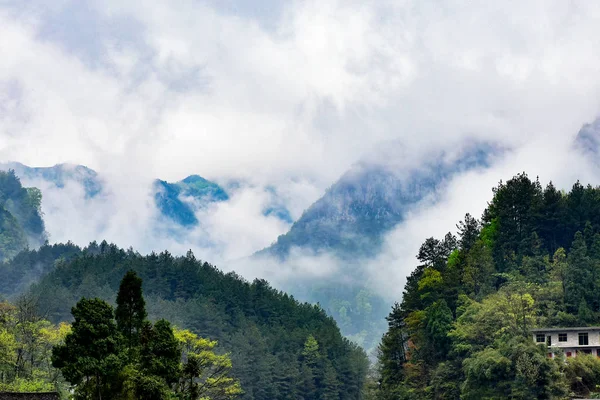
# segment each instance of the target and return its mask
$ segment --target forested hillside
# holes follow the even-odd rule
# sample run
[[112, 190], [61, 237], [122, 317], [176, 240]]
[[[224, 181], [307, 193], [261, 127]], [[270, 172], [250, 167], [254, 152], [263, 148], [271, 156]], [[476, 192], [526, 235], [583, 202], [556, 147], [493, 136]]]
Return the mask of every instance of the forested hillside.
[[458, 237], [450, 233], [443, 239], [428, 238], [422, 245], [417, 257], [419, 264], [408, 278], [401, 303], [395, 305], [388, 318], [389, 328], [380, 345], [378, 399], [564, 399], [570, 394], [584, 396], [594, 391], [600, 382], [600, 361], [590, 356], [579, 356], [566, 362], [560, 359], [547, 359], [545, 345], [536, 346], [530, 336], [531, 328], [599, 325], [600, 321], [600, 188], [575, 183], [568, 193], [562, 192], [550, 183], [544, 188], [523, 173], [493, 189], [493, 197], [480, 221], [468, 214], [458, 225]]
[[0, 261], [7, 260], [29, 245], [33, 247], [41, 245], [46, 239], [44, 224], [41, 215], [41, 192], [35, 188], [23, 188], [20, 181], [12, 170], [5, 172], [0, 171]]
[[82, 297], [91, 298], [98, 297], [113, 303], [121, 277], [132, 268], [143, 280], [149, 319], [168, 318], [175, 326], [189, 329], [203, 337], [219, 341], [219, 347], [231, 353], [233, 376], [240, 379], [245, 399], [359, 399], [369, 363], [363, 350], [342, 337], [333, 319], [317, 306], [299, 303], [291, 297], [270, 287], [266, 281], [259, 279], [250, 284], [233, 273], [225, 274], [208, 263], [199, 261], [190, 252], [184, 257], [174, 257], [167, 252], [142, 256], [131, 250], [126, 251], [104, 242], [99, 245], [94, 242], [74, 257], [75, 248], [69, 245], [61, 247], [44, 247], [38, 251], [23, 252], [13, 262], [2, 265], [15, 271], [32, 270], [37, 266], [47, 265], [52, 255], [59, 255], [56, 267], [31, 289], [31, 294], [40, 306], [40, 312], [53, 322], [70, 321], [70, 308]]
[[344, 335], [353, 339], [368, 351], [374, 350], [386, 327], [384, 319], [390, 304], [377, 291], [365, 286], [368, 276], [364, 266], [380, 252], [385, 236], [402, 222], [411, 209], [424, 200], [434, 198], [447, 180], [462, 172], [487, 167], [493, 158], [500, 150], [490, 143], [475, 142], [460, 149], [459, 154], [436, 152], [420, 165], [409, 168], [396, 168], [382, 164], [382, 161], [357, 164], [329, 188], [324, 195], [307, 209], [286, 234], [279, 236], [273, 245], [255, 254], [254, 258], [273, 258], [279, 261], [293, 260], [294, 255], [319, 255], [326, 254], [339, 263], [341, 274], [352, 279], [342, 279], [337, 275], [309, 280], [295, 279], [285, 286], [286, 291], [296, 294], [304, 300], [314, 303], [319, 302], [337, 321]]

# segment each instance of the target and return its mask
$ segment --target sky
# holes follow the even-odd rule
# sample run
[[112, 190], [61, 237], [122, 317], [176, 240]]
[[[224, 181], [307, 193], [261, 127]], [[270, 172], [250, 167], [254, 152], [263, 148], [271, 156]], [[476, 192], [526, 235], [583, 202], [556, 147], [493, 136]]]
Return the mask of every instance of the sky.
[[[425, 237], [444, 235], [468, 211], [477, 216], [484, 208], [494, 184], [523, 170], [568, 188], [576, 179], [596, 184], [598, 171], [569, 148], [581, 125], [594, 120], [600, 113], [600, 3], [591, 1], [537, 0], [525, 2], [386, 0], [368, 2], [351, 0], [258, 1], [74, 0], [0, 0], [0, 161], [18, 161], [36, 167], [66, 162], [86, 165], [100, 172], [112, 195], [95, 203], [84, 203], [80, 188], [72, 187], [67, 201], [57, 193], [48, 192], [43, 206], [52, 239], [85, 242], [101, 236], [144, 250], [166, 247], [182, 252], [207, 236], [217, 244], [217, 250], [201, 248], [201, 257], [222, 263], [245, 256], [270, 244], [290, 226], [259, 212], [267, 200], [264, 187], [271, 184], [285, 197], [295, 219], [353, 164], [364, 159], [404, 161], [398, 165], [423, 163], [433, 150], [455, 149], [475, 140], [490, 142], [511, 150], [488, 170], [473, 171], [450, 180], [436, 202], [424, 202], [388, 237], [386, 250], [372, 263], [373, 283], [394, 298], [400, 294], [403, 280], [414, 264], [414, 252]], [[213, 180], [244, 179], [251, 183], [247, 190], [204, 216], [205, 226], [182, 244], [149, 233], [155, 215], [148, 186], [154, 177], [175, 181], [196, 173]], [[398, 279], [378, 280], [376, 272], [387, 267]], [[247, 275], [274, 273], [248, 266]], [[339, 272], [336, 265], [319, 270]]]

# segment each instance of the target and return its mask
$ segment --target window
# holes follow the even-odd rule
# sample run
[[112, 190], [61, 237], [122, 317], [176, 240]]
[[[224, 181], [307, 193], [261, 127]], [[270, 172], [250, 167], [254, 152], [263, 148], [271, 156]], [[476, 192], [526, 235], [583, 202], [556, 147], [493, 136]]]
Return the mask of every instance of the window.
[[591, 354], [591, 349], [584, 349], [583, 352], [585, 354]]
[[552, 344], [551, 337], [549, 334], [547, 337], [547, 346], [551, 346]]
[[597, 349], [596, 354], [597, 352], [597, 357], [600, 357], [600, 349]]
[[567, 334], [565, 333], [559, 333], [558, 336], [558, 341], [561, 342], [567, 342]]
[[536, 342], [539, 343], [544, 343], [545, 341], [545, 335], [543, 334], [536, 334]]
[[587, 332], [581, 333], [582, 332], [578, 333], [579, 343], [580, 346], [587, 345], [588, 345], [588, 334]]

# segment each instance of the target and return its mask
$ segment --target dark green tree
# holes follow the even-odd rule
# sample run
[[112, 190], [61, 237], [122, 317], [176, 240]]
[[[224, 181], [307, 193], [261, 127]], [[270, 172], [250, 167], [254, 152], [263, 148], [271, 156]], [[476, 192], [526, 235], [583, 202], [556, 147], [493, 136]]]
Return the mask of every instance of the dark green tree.
[[140, 333], [147, 315], [145, 307], [145, 302], [142, 291], [142, 280], [133, 270], [129, 270], [125, 275], [121, 281], [117, 297], [117, 306], [115, 312], [115, 316], [118, 329], [126, 340], [129, 351], [139, 345], [140, 337]]
[[479, 221], [475, 218], [471, 216], [471, 214], [467, 213], [463, 221], [459, 222], [457, 225], [459, 240], [459, 245], [461, 250], [467, 253], [477, 240], [481, 229]]
[[426, 309], [426, 323], [425, 327], [427, 342], [429, 349], [429, 355], [432, 361], [441, 361], [446, 357], [451, 345], [451, 341], [448, 334], [452, 328], [453, 322], [453, 316], [451, 311], [446, 302], [442, 299], [434, 303]]
[[140, 365], [143, 372], [160, 378], [169, 385], [175, 384], [178, 380], [180, 371], [181, 349], [179, 343], [175, 337], [173, 331], [169, 322], [162, 318], [153, 325], [147, 322], [142, 329], [140, 340], [141, 344]]
[[565, 304], [568, 312], [577, 314], [581, 301], [586, 302], [591, 299], [593, 295], [592, 290], [593, 286], [593, 274], [590, 261], [587, 255], [587, 246], [582, 232], [576, 232], [567, 260], [568, 267], [565, 276]]
[[75, 399], [91, 399], [98, 400], [115, 398], [120, 389], [118, 376], [120, 370], [124, 363], [121, 354], [121, 344], [122, 338], [114, 321], [113, 309], [110, 305], [99, 299], [88, 299], [82, 298], [71, 311], [75, 320], [72, 325], [72, 331], [67, 336], [64, 344], [53, 348], [52, 363], [54, 367], [60, 369], [66, 380], [75, 386]]

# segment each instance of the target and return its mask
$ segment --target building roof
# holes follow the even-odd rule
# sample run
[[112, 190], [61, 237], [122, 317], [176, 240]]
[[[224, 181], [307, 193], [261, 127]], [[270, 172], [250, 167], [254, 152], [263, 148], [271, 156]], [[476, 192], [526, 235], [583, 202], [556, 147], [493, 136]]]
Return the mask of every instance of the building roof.
[[570, 327], [548, 328], [539, 328], [533, 329], [530, 331], [534, 333], [549, 332], [554, 332], [575, 331], [581, 331], [600, 330], [600, 326], [589, 326], [587, 327]]

